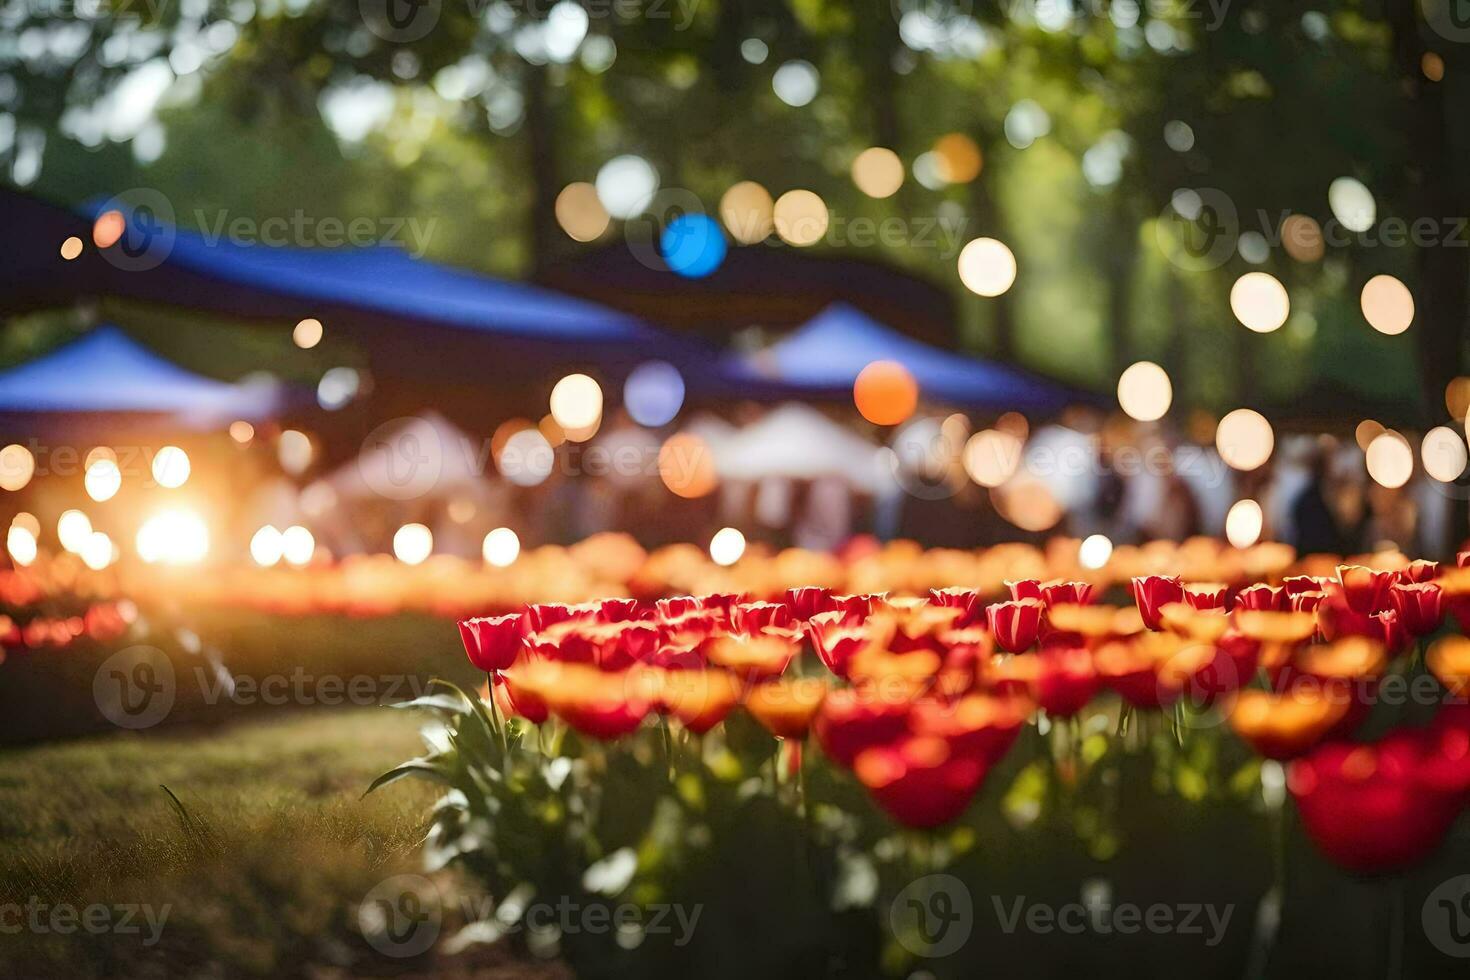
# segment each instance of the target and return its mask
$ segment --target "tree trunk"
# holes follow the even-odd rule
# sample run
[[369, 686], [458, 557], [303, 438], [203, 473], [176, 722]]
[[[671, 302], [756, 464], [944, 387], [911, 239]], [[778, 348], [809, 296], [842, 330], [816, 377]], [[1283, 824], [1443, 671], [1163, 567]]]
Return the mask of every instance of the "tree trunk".
[[528, 219], [530, 235], [532, 276], [539, 275], [551, 264], [560, 249], [562, 238], [555, 216], [555, 201], [561, 189], [559, 161], [556, 149], [556, 115], [549, 86], [546, 67], [528, 64], [525, 68], [524, 98], [529, 172], [532, 189]]
[[[1455, 158], [1452, 120], [1463, 118], [1463, 106], [1447, 107], [1445, 81], [1431, 82], [1423, 74], [1422, 59], [1426, 49], [1420, 34], [1416, 0], [1393, 0], [1387, 5], [1400, 77], [1401, 106], [1393, 125], [1407, 128], [1415, 166], [1409, 172], [1410, 187], [1406, 203], [1413, 209], [1408, 224], [1427, 217], [1435, 221], [1441, 236], [1458, 236], [1417, 247], [1414, 332], [1422, 381], [1421, 408], [1426, 426], [1444, 421], [1445, 388], [1460, 371], [1470, 297], [1470, 249], [1464, 241], [1464, 229], [1455, 227], [1456, 216], [1470, 215], [1470, 197], [1460, 176], [1463, 170]], [[1467, 530], [1464, 506], [1449, 524], [1450, 540], [1438, 543], [1443, 553], [1450, 555]]]

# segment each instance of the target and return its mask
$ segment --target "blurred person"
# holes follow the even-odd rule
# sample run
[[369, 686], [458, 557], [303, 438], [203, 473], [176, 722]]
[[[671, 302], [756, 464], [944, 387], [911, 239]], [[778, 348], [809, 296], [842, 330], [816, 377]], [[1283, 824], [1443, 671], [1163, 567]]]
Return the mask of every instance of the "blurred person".
[[1319, 443], [1306, 460], [1307, 479], [1290, 504], [1290, 542], [1300, 554], [1323, 553], [1345, 554], [1353, 550], [1337, 514], [1329, 502], [1332, 496], [1331, 466], [1332, 454], [1330, 443]]

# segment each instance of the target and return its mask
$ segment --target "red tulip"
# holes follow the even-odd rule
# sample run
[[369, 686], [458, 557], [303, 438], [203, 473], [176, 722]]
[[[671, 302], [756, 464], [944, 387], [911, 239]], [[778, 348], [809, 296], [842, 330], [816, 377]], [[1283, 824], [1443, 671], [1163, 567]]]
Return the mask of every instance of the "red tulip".
[[1183, 586], [1184, 599], [1188, 605], [1197, 610], [1225, 610], [1228, 587], [1225, 583], [1191, 583]]
[[844, 678], [848, 677], [852, 658], [868, 644], [868, 629], [864, 626], [848, 626], [840, 612], [817, 615], [806, 624], [806, 631], [814, 650], [825, 666], [835, 675]]
[[1022, 580], [1007, 580], [1003, 583], [1007, 586], [1013, 600], [1034, 599], [1042, 600], [1042, 583], [1036, 579], [1024, 579]]
[[916, 703], [908, 718], [909, 729], [914, 735], [942, 737], [956, 754], [966, 757], [978, 758], [989, 765], [999, 760], [1013, 745], [1032, 708], [1028, 699], [980, 694], [970, 694], [953, 703], [929, 700]]
[[810, 586], [806, 587], [786, 589], [783, 602], [794, 620], [805, 621], [817, 614], [831, 611], [837, 608], [830, 589], [821, 587]]
[[980, 604], [979, 595], [975, 590], [962, 588], [932, 589], [929, 594], [929, 600], [932, 605], [943, 608], [955, 608], [961, 611], [954, 624], [955, 629], [964, 629], [978, 622], [982, 615], [982, 608]]
[[1035, 645], [1042, 625], [1042, 615], [1046, 607], [1040, 599], [1027, 598], [992, 604], [986, 609], [989, 626], [997, 647], [1007, 652], [1019, 653]]
[[849, 626], [861, 624], [873, 613], [886, 606], [886, 594], [855, 594], [832, 597], [836, 610], [842, 613], [844, 624]]
[[1055, 581], [1041, 585], [1041, 597], [1048, 608], [1058, 605], [1089, 605], [1093, 598], [1094, 587], [1091, 583], [1075, 581]]
[[656, 607], [659, 618], [665, 621], [674, 620], [702, 610], [703, 606], [698, 598], [691, 596], [676, 596], [656, 599]]
[[[514, 714], [524, 718], [534, 724], [542, 724], [549, 715], [549, 708], [545, 700], [535, 691], [519, 683], [515, 668], [494, 676], [494, 687], [498, 703], [509, 708], [509, 714]], [[503, 690], [503, 701], [500, 694]]]
[[960, 816], [972, 800], [985, 774], [985, 767], [980, 760], [955, 754], [942, 738], [911, 735], [894, 746], [880, 746], [867, 749], [856, 758], [854, 771], [882, 808], [900, 823], [917, 828], [929, 828], [950, 822]]
[[1288, 596], [1306, 592], [1320, 592], [1324, 590], [1324, 586], [1332, 580], [1314, 576], [1300, 575], [1302, 576], [1288, 576], [1283, 579], [1283, 586]]
[[1326, 593], [1319, 591], [1305, 591], [1287, 594], [1288, 604], [1291, 611], [1300, 612], [1314, 612], [1327, 597]]
[[526, 632], [539, 632], [553, 625], [575, 619], [591, 618], [592, 610], [556, 603], [529, 604], [525, 609], [526, 623]]
[[1441, 588], [1432, 582], [1410, 583], [1396, 582], [1389, 588], [1390, 601], [1399, 621], [1410, 635], [1418, 637], [1434, 632], [1443, 620], [1443, 594]]
[[1411, 562], [1397, 573], [1399, 582], [1407, 584], [1411, 583], [1420, 584], [1434, 581], [1440, 574], [1440, 567], [1439, 562], [1420, 559]]
[[599, 622], [610, 623], [619, 623], [641, 618], [641, 611], [640, 604], [637, 599], [629, 598], [609, 598], [601, 601], [597, 606], [596, 618]]
[[1286, 594], [1284, 588], [1272, 586], [1259, 582], [1237, 592], [1233, 608], [1250, 610], [1281, 611], [1286, 610]]
[[793, 617], [789, 608], [781, 603], [757, 602], [736, 604], [731, 610], [732, 630], [749, 636], [769, 627], [790, 628], [793, 624]]
[[515, 661], [523, 646], [523, 614], [509, 614], [496, 617], [480, 617], [459, 621], [458, 626], [468, 658], [479, 670], [490, 673], [508, 669]]
[[1344, 598], [1349, 608], [1358, 613], [1367, 615], [1387, 608], [1389, 587], [1395, 581], [1396, 573], [1389, 571], [1381, 571], [1358, 565], [1338, 565], [1338, 576]]
[[1135, 601], [1143, 622], [1148, 629], [1156, 631], [1161, 629], [1160, 610], [1169, 603], [1184, 601], [1184, 589], [1178, 576], [1166, 576], [1150, 575], [1132, 578], [1132, 587]]
[[1460, 809], [1460, 794], [1448, 791], [1439, 782], [1435, 768], [1437, 760], [1422, 735], [1403, 731], [1391, 733], [1378, 743], [1359, 745], [1344, 743], [1328, 743], [1290, 765], [1287, 780], [1307, 834], [1327, 857], [1352, 872], [1373, 873], [1401, 870], [1424, 860], [1437, 848]]
[[812, 728], [825, 753], [835, 762], [845, 767], [851, 767], [858, 754], [870, 747], [890, 744], [904, 734], [910, 704], [906, 701], [881, 697], [878, 691], [855, 688], [844, 688], [828, 693], [817, 714]]
[[1036, 656], [1040, 666], [1033, 690], [1033, 695], [1039, 707], [1052, 717], [1070, 717], [1080, 712], [1090, 701], [1101, 684], [1093, 665], [1091, 652], [1085, 647], [1052, 646], [1043, 648]]

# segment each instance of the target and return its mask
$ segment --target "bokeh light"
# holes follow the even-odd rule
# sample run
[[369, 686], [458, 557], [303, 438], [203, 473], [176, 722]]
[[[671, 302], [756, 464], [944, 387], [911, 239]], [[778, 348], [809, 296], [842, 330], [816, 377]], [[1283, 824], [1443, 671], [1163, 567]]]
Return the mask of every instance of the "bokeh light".
[[426, 525], [419, 523], [409, 523], [398, 528], [394, 535], [392, 544], [394, 556], [406, 565], [417, 565], [429, 558], [433, 548], [433, 536], [431, 531]]
[[292, 475], [298, 475], [306, 470], [312, 462], [314, 451], [310, 437], [298, 430], [286, 429], [279, 437], [277, 449], [278, 460], [283, 470]]
[[93, 242], [99, 249], [105, 249], [115, 244], [122, 236], [126, 229], [125, 219], [121, 212], [116, 210], [109, 210], [101, 214], [95, 219], [92, 231]]
[[1366, 468], [1370, 477], [1382, 486], [1391, 489], [1403, 486], [1412, 477], [1414, 454], [1407, 441], [1397, 432], [1386, 430], [1373, 439], [1369, 445], [1365, 455]]
[[1111, 557], [1114, 547], [1112, 542], [1106, 535], [1096, 533], [1084, 538], [1079, 547], [1078, 558], [1079, 564], [1090, 570], [1098, 570], [1106, 566]]
[[293, 329], [292, 338], [295, 345], [302, 349], [310, 349], [318, 345], [323, 338], [324, 328], [319, 319], [307, 317], [299, 321]]
[[323, 409], [331, 411], [345, 407], [359, 393], [361, 386], [361, 378], [357, 370], [350, 367], [341, 366], [328, 369], [318, 383], [317, 396], [318, 403]]
[[975, 433], [966, 442], [962, 457], [962, 464], [968, 476], [977, 484], [989, 488], [998, 487], [1013, 477], [1020, 465], [1023, 447], [1022, 439], [1010, 431], [998, 429], [987, 429]]
[[685, 396], [685, 384], [679, 371], [671, 364], [661, 361], [650, 361], [640, 365], [631, 372], [625, 381], [623, 395], [624, 406], [634, 421], [641, 425], [655, 428], [665, 425], [674, 419], [682, 407]]
[[247, 444], [254, 438], [255, 428], [250, 422], [243, 420], [236, 420], [229, 425], [228, 432], [231, 438], [237, 443], [243, 445]]
[[1376, 221], [1376, 203], [1370, 190], [1360, 181], [1351, 177], [1340, 177], [1332, 180], [1328, 190], [1328, 201], [1330, 209], [1336, 221], [1349, 231], [1359, 233], [1368, 231]]
[[1264, 519], [1263, 510], [1257, 501], [1247, 498], [1235, 502], [1229, 509], [1226, 519], [1226, 537], [1230, 544], [1237, 548], [1246, 548], [1258, 543], [1263, 529]]
[[658, 454], [658, 463], [660, 478], [668, 489], [678, 496], [691, 499], [705, 496], [714, 490], [718, 483], [713, 454], [703, 439], [691, 433], [679, 433], [672, 436], [663, 443]]
[[89, 518], [83, 511], [70, 509], [63, 512], [59, 517], [57, 527], [58, 539], [65, 550], [75, 553], [80, 553], [88, 538], [93, 533], [93, 527]]
[[897, 425], [910, 417], [917, 407], [919, 391], [917, 383], [907, 368], [895, 361], [882, 360], [873, 362], [864, 367], [855, 380], [853, 394], [855, 405], [864, 418], [877, 425]]
[[790, 60], [778, 67], [772, 78], [772, 87], [778, 97], [785, 103], [793, 107], [801, 107], [810, 103], [817, 95], [820, 85], [820, 76], [814, 65], [804, 60]]
[[188, 480], [191, 470], [190, 460], [187, 454], [182, 448], [175, 446], [164, 446], [154, 456], [151, 465], [152, 477], [159, 486], [170, 489], [180, 487]]
[[1463, 421], [1470, 412], [1470, 377], [1464, 376], [1457, 376], [1446, 385], [1445, 396], [1446, 409], [1451, 418]]
[[932, 151], [937, 174], [946, 184], [961, 184], [973, 181], [981, 172], [983, 161], [980, 149], [973, 139], [962, 133], [952, 132], [941, 137], [933, 143]]
[[91, 499], [98, 502], [107, 501], [118, 493], [122, 480], [122, 475], [116, 460], [108, 458], [98, 458], [87, 467], [84, 478], [84, 489]]
[[715, 271], [724, 260], [727, 249], [726, 241], [717, 222], [703, 214], [691, 213], [678, 216], [668, 223], [660, 236], [660, 253], [671, 270], [687, 278], [701, 278]]
[[1366, 452], [1372, 441], [1385, 431], [1385, 427], [1374, 419], [1363, 419], [1355, 428], [1354, 437], [1359, 448]]
[[878, 199], [888, 198], [898, 191], [904, 180], [904, 165], [896, 153], [885, 147], [875, 146], [864, 150], [854, 159], [851, 168], [851, 177], [858, 189], [867, 196]]
[[206, 557], [209, 547], [209, 533], [206, 524], [195, 512], [183, 509], [172, 509], [160, 512], [146, 520], [136, 535], [136, 550], [144, 562], [180, 565], [198, 564]]
[[1025, 531], [1036, 533], [1050, 530], [1062, 519], [1064, 511], [1046, 483], [1038, 477], [1023, 472], [999, 487], [991, 490], [990, 495], [998, 513], [1006, 520]]
[[1004, 243], [992, 238], [980, 238], [971, 241], [962, 250], [958, 259], [958, 270], [962, 283], [972, 292], [985, 297], [994, 297], [1005, 293], [1011, 286], [1016, 278], [1017, 266], [1014, 255]]
[[809, 246], [821, 240], [827, 231], [830, 219], [826, 204], [820, 196], [810, 190], [796, 189], [784, 193], [776, 201], [773, 208], [773, 221], [775, 229], [780, 238], [789, 244], [801, 247]]
[[722, 221], [733, 239], [742, 244], [754, 244], [764, 241], [774, 230], [774, 202], [768, 191], [759, 183], [752, 181], [742, 181], [731, 186], [721, 198], [719, 209]]
[[1396, 335], [1405, 332], [1412, 322], [1415, 310], [1413, 296], [1405, 284], [1391, 275], [1381, 274], [1370, 278], [1361, 291], [1360, 302], [1362, 313], [1370, 325], [1379, 332], [1388, 335]]
[[1221, 419], [1216, 429], [1215, 440], [1217, 449], [1222, 459], [1232, 468], [1243, 471], [1255, 470], [1269, 459], [1274, 447], [1274, 432], [1268, 420], [1258, 412], [1250, 409], [1242, 408], [1230, 412]]
[[1442, 483], [1453, 483], [1463, 474], [1468, 462], [1466, 443], [1455, 430], [1447, 426], [1437, 426], [1428, 431], [1421, 442], [1420, 455], [1425, 472], [1432, 478]]
[[565, 186], [555, 199], [554, 212], [558, 224], [569, 237], [578, 242], [591, 242], [600, 237], [608, 228], [611, 218], [601, 202], [594, 186], [587, 182], [574, 182]]
[[35, 459], [31, 451], [22, 445], [12, 443], [0, 450], [0, 489], [11, 491], [19, 491], [29, 483], [35, 471]]
[[252, 559], [258, 566], [269, 567], [278, 564], [283, 556], [283, 537], [280, 531], [272, 525], [265, 525], [258, 529], [252, 537], [249, 546]]
[[497, 527], [486, 534], [482, 544], [482, 556], [485, 562], [495, 567], [508, 567], [516, 561], [521, 551], [521, 543], [515, 531], [506, 527]]
[[13, 523], [8, 529], [7, 538], [7, 550], [14, 564], [21, 567], [30, 566], [36, 559], [38, 552], [37, 536], [31, 528], [20, 524]]
[[1283, 220], [1280, 230], [1282, 244], [1288, 255], [1300, 262], [1318, 262], [1326, 252], [1322, 228], [1314, 218], [1301, 214], [1291, 214]]
[[302, 567], [311, 562], [315, 552], [315, 539], [310, 530], [300, 525], [290, 525], [281, 534], [281, 556], [290, 566]]
[[79, 257], [83, 250], [84, 245], [81, 239], [75, 236], [71, 236], [64, 240], [60, 248], [60, 256], [65, 260], [70, 261]]
[[556, 452], [539, 430], [528, 425], [509, 435], [497, 458], [497, 465], [506, 479], [517, 486], [528, 487], [539, 485], [551, 474]]
[[1167, 413], [1172, 402], [1172, 385], [1166, 371], [1157, 364], [1147, 361], [1139, 361], [1127, 368], [1120, 377], [1117, 390], [1119, 405], [1128, 416], [1138, 421], [1147, 422], [1161, 418]]
[[116, 559], [117, 551], [115, 544], [108, 535], [100, 531], [93, 531], [88, 537], [79, 552], [82, 561], [90, 569], [94, 571], [100, 571], [108, 567]]
[[746, 548], [746, 539], [742, 532], [732, 527], [724, 527], [715, 533], [710, 541], [709, 552], [712, 561], [719, 566], [729, 566], [735, 564], [742, 556]]
[[596, 194], [603, 207], [613, 218], [628, 219], [637, 216], [648, 207], [659, 187], [659, 176], [650, 163], [637, 155], [623, 155], [611, 159], [600, 168], [595, 179]]
[[584, 374], [572, 374], [562, 378], [553, 388], [549, 401], [550, 412], [555, 421], [565, 429], [570, 439], [572, 431], [584, 429], [597, 423], [601, 416], [603, 407], [603, 395], [600, 387], [595, 380]]
[[1290, 312], [1290, 303], [1286, 289], [1276, 278], [1265, 272], [1251, 272], [1243, 275], [1233, 284], [1230, 294], [1230, 304], [1233, 313], [1242, 324], [1254, 332], [1267, 333], [1276, 330], [1286, 322]]

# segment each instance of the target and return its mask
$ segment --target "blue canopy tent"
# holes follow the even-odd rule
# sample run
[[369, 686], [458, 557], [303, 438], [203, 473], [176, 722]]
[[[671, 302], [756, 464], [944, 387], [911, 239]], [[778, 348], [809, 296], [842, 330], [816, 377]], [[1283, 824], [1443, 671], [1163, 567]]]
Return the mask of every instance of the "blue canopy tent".
[[23, 425], [30, 429], [75, 421], [108, 422], [123, 417], [134, 422], [139, 417], [160, 417], [174, 424], [195, 428], [212, 428], [236, 419], [256, 420], [271, 417], [284, 407], [284, 390], [275, 384], [232, 384], [198, 375], [164, 359], [132, 340], [116, 326], [103, 325], [50, 353], [0, 373], [0, 422], [8, 426]]
[[[321, 320], [331, 334], [351, 337], [369, 350], [374, 373], [446, 383], [522, 383], [552, 368], [561, 371], [582, 365], [616, 376], [653, 357], [678, 365], [697, 392], [720, 371], [716, 352], [702, 344], [665, 333], [631, 315], [535, 285], [502, 280], [418, 258], [396, 246], [302, 247], [252, 242], [177, 228], [157, 218], [158, 208], [97, 201], [85, 210], [90, 217], [117, 208], [127, 221], [121, 240], [105, 249], [93, 247], [90, 219], [14, 190], [0, 188], [0, 203], [18, 218], [0, 229], [7, 251], [26, 259], [0, 272], [0, 312], [19, 312], [91, 298], [115, 297], [288, 325], [308, 316]], [[68, 262], [57, 255], [62, 238], [78, 235], [86, 245], [80, 257]]]
[[973, 409], [1054, 412], [1070, 404], [1096, 402], [1096, 396], [1068, 388], [1016, 368], [933, 347], [892, 330], [858, 310], [843, 303], [834, 303], [782, 340], [761, 351], [739, 357], [727, 370], [731, 376], [779, 383], [806, 396], [850, 399], [857, 375], [872, 361], [889, 360], [903, 364], [917, 381], [921, 399]]

